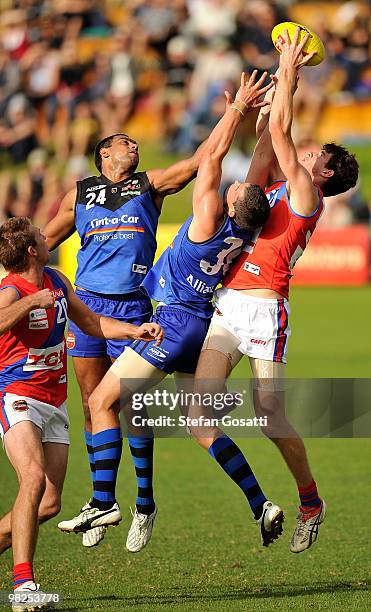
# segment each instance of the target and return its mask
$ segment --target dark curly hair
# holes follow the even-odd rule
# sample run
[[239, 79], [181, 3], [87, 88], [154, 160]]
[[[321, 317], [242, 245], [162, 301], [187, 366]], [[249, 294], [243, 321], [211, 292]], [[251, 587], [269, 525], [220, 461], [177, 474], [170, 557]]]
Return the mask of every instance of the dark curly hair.
[[0, 228], [0, 262], [4, 267], [6, 271], [17, 273], [23, 272], [28, 269], [29, 261], [28, 250], [29, 246], [36, 247], [36, 242], [34, 229], [29, 218], [25, 217], [13, 217], [6, 221]]
[[324, 196], [333, 196], [344, 192], [355, 186], [358, 180], [359, 166], [355, 156], [347, 151], [343, 146], [332, 143], [327, 143], [321, 149], [331, 156], [326, 164], [326, 168], [335, 172], [321, 187]]

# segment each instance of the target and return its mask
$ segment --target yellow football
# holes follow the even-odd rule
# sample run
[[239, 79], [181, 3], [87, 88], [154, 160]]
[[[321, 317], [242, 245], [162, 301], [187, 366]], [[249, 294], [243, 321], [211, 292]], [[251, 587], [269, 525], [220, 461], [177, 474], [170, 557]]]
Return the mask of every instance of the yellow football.
[[324, 59], [326, 54], [324, 46], [319, 36], [314, 33], [311, 29], [301, 24], [290, 22], [282, 22], [274, 27], [271, 34], [273, 43], [278, 52], [281, 52], [282, 47], [285, 43], [284, 36], [284, 30], [287, 29], [291, 40], [292, 40], [298, 26], [300, 29], [299, 40], [301, 41], [306, 34], [310, 35], [308, 40], [303, 49], [303, 53], [307, 54], [315, 51], [316, 53], [306, 65], [313, 66], [320, 64]]

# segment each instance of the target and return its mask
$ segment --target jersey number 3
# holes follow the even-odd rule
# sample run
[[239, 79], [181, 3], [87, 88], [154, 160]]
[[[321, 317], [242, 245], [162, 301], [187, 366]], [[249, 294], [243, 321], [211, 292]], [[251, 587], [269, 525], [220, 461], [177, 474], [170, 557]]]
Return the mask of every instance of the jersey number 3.
[[210, 275], [214, 275], [218, 273], [223, 266], [223, 274], [225, 274], [230, 266], [232, 262], [240, 253], [242, 249], [243, 241], [242, 239], [233, 237], [229, 237], [224, 240], [225, 243], [230, 244], [230, 246], [220, 251], [217, 255], [217, 262], [213, 265], [205, 260], [200, 260], [200, 267], [202, 271], [206, 274]]

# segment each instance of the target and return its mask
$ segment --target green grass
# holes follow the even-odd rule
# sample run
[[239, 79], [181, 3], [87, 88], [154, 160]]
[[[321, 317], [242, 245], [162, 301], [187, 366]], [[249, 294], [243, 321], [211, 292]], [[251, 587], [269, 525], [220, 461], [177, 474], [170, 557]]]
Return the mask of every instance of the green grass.
[[[303, 612], [309, 609], [365, 612], [371, 608], [370, 586], [371, 558], [368, 514], [371, 506], [369, 440], [315, 439], [307, 441], [308, 451], [320, 489], [328, 504], [329, 512], [318, 542], [311, 550], [297, 556], [288, 551], [289, 540], [295, 521], [297, 501], [294, 483], [272, 444], [262, 439], [240, 440], [239, 444], [246, 453], [266, 493], [284, 507], [286, 515], [284, 536], [266, 550], [260, 546], [258, 533], [244, 499], [237, 487], [225, 477], [222, 471], [192, 440], [163, 439], [156, 442], [155, 492], [159, 510], [152, 541], [141, 554], [131, 555], [125, 551], [125, 541], [130, 519], [129, 506], [135, 502], [135, 481], [129, 452], [125, 445], [118, 486], [118, 497], [125, 517], [119, 527], [109, 529], [103, 543], [95, 549], [83, 550], [80, 536], [62, 534], [56, 529], [57, 517], [41, 528], [35, 563], [37, 578], [44, 588], [56, 589], [65, 595], [63, 610], [146, 611], [266, 611], [277, 610]], [[370, 328], [369, 319], [370, 289], [304, 289], [294, 288], [291, 299], [293, 336], [290, 342], [288, 370], [291, 376], [370, 376]], [[70, 461], [63, 499], [62, 517], [71, 517], [90, 494], [89, 475], [82, 438], [82, 415], [75, 382], [71, 376], [69, 406], [72, 423]], [[0, 513], [8, 510], [16, 491], [16, 482], [4, 454], [0, 454]], [[9, 551], [0, 558], [1, 588], [10, 588], [11, 556]], [[238, 376], [247, 376], [247, 365], [239, 367]]]

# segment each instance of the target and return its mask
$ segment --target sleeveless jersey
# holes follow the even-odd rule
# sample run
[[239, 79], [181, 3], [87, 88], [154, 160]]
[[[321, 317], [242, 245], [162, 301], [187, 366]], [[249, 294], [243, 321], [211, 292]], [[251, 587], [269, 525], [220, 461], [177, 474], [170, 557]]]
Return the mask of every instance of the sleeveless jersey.
[[213, 310], [211, 301], [216, 287], [222, 279], [233, 259], [239, 255], [245, 243], [249, 241], [253, 235], [252, 231], [241, 229], [228, 215], [215, 235], [208, 240], [200, 243], [192, 242], [188, 236], [188, 230], [193, 218], [191, 215], [180, 229], [173, 242], [161, 256], [142, 283], [142, 287], [146, 290], [150, 297], [169, 306], [179, 306], [192, 314], [208, 318], [212, 316]]
[[81, 246], [77, 256], [78, 265], [75, 283], [84, 289], [104, 294], [119, 294], [128, 293], [138, 290], [144, 276], [152, 265], [156, 248], [156, 235], [159, 213], [152, 196], [146, 172], [134, 173], [122, 182], [114, 183], [104, 176], [93, 176], [77, 182], [77, 195], [75, 207], [75, 225], [81, 240]]
[[[56, 272], [46, 266], [43, 277], [43, 289], [50, 288], [55, 298], [55, 307], [47, 309], [41, 308], [34, 308], [11, 329], [0, 336], [0, 398], [7, 392], [32, 398], [58, 407], [67, 399], [67, 382], [66, 351], [64, 335], [64, 331], [67, 318], [67, 288]], [[16, 289], [20, 299], [28, 295], [35, 293], [40, 289], [15, 273], [11, 273], [2, 279], [0, 287], [11, 287]]]
[[323, 210], [323, 199], [322, 194], [319, 190], [319, 204], [311, 216], [307, 217], [299, 215], [292, 210], [285, 181], [278, 181], [265, 190], [271, 209], [269, 220], [263, 227], [255, 233], [252, 245], [245, 246], [241, 255], [230, 269], [223, 283], [223, 287], [240, 290], [257, 289], [271, 289], [288, 299], [289, 291], [289, 283], [294, 265], [303, 252], [314, 230]]

